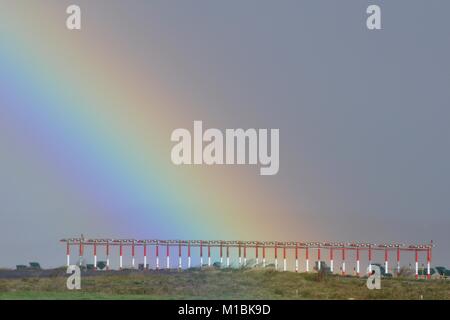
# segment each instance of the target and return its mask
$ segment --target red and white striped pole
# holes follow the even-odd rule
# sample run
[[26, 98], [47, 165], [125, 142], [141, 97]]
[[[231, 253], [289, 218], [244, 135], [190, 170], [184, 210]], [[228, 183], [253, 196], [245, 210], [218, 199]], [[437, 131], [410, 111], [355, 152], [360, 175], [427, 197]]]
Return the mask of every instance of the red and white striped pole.
[[244, 267], [246, 267], [247, 263], [247, 247], [245, 243], [244, 244]]
[[230, 266], [230, 262], [229, 251], [229, 246], [227, 243], [226, 252], [226, 256], [227, 260], [226, 265], [227, 263], [227, 268], [231, 267]]
[[211, 265], [211, 250], [210, 243], [208, 243], [208, 267], [212, 266]]
[[430, 279], [431, 277], [431, 268], [430, 264], [431, 256], [430, 251], [432, 250], [429, 248], [427, 248], [427, 279]]
[[415, 249], [415, 278], [418, 279], [418, 251], [419, 250]]
[[70, 245], [69, 241], [67, 241], [66, 248], [66, 260], [67, 258], [66, 263], [67, 267], [70, 266]]
[[389, 257], [388, 254], [389, 256], [388, 250], [389, 249], [385, 248], [385, 272], [388, 273], [389, 273], [388, 264]]
[[371, 246], [369, 246], [368, 251], [368, 256], [369, 270], [369, 274], [373, 273], [372, 272], [372, 262], [371, 264], [372, 258], [372, 250]]
[[223, 265], [223, 243], [221, 240], [220, 245], [220, 264], [222, 268]]
[[156, 263], [156, 270], [159, 270], [159, 244], [157, 243], [155, 247], [155, 251]]
[[256, 265], [257, 267], [259, 263], [258, 250], [259, 252], [258, 247], [258, 243], [256, 243], [255, 248]]
[[330, 261], [330, 272], [333, 273], [334, 271], [334, 265], [333, 252], [333, 248], [331, 248], [329, 249]]
[[94, 262], [94, 270], [98, 269], [97, 268], [97, 245], [95, 242], [93, 246]]
[[356, 275], [359, 276], [360, 272], [360, 263], [359, 248], [356, 248]]
[[204, 242], [200, 241], [200, 268], [204, 267], [203, 266], [203, 243]]
[[275, 262], [275, 268], [277, 271], [278, 267], [278, 254], [277, 245], [276, 243], [274, 248]]
[[239, 241], [238, 248], [239, 262], [239, 266], [240, 268], [242, 264], [241, 251], [241, 244]]
[[298, 272], [299, 267], [298, 260], [298, 245], [296, 242], [295, 253], [295, 272]]
[[306, 272], [309, 272], [309, 247], [306, 247], [305, 252], [305, 256]]
[[346, 265], [345, 258], [346, 260], [345, 250], [346, 250], [344, 246], [342, 249], [342, 275], [345, 275], [346, 273]]
[[321, 249], [322, 248], [318, 247], [317, 258], [318, 256], [318, 271], [322, 270], [321, 269]]
[[80, 240], [79, 247], [79, 265], [82, 266], [83, 258], [83, 244], [82, 240]]
[[191, 248], [190, 241], [188, 241], [188, 269], [191, 268]]
[[263, 266], [265, 269], [266, 265], [266, 249], [264, 244], [262, 248], [263, 262]]
[[122, 269], [123, 267], [123, 251], [122, 242], [120, 242], [119, 247], [119, 268]]
[[287, 267], [286, 252], [286, 245], [283, 245], [283, 271], [287, 271]]
[[166, 245], [166, 269], [170, 269], [170, 250], [168, 242]]
[[133, 240], [132, 245], [132, 268], [135, 268], [135, 243]]
[[397, 251], [397, 275], [401, 274], [400, 273], [400, 249], [398, 246]]
[[147, 246], [145, 242], [143, 245], [144, 264], [144, 270], [147, 270], [148, 269], [147, 262]]
[[107, 241], [106, 246], [106, 268], [108, 271], [110, 267], [109, 252], [109, 241]]
[[178, 269], [181, 270], [182, 268], [182, 249], [181, 242], [179, 242], [178, 251]]

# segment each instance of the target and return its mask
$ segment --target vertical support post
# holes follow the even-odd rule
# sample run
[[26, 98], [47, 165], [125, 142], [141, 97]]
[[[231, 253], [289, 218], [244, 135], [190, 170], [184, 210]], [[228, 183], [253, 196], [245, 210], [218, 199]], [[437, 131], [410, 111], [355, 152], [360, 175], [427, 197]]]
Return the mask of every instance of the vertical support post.
[[238, 249], [239, 261], [239, 266], [240, 268], [242, 264], [241, 251], [241, 244], [239, 241], [238, 245]]
[[179, 241], [178, 248], [178, 269], [181, 270], [182, 268], [182, 246], [181, 241]]
[[221, 240], [220, 245], [220, 265], [222, 268], [223, 262], [223, 243]]
[[309, 272], [309, 247], [306, 247], [305, 252], [305, 256], [306, 272]]
[[119, 269], [122, 269], [123, 267], [123, 247], [122, 242], [120, 242], [119, 247]]
[[321, 249], [319, 245], [317, 254], [318, 260], [318, 271], [322, 270], [321, 269]]
[[344, 246], [342, 249], [342, 275], [345, 275], [346, 273], [346, 261], [345, 263], [346, 256], [345, 252], [346, 248]]
[[386, 247], [385, 249], [385, 272], [388, 273], [389, 273], [389, 269], [388, 268], [389, 266], [388, 259], [389, 261], [388, 250]]
[[97, 245], [95, 242], [93, 245], [94, 262], [94, 270], [98, 269], [97, 268]]
[[211, 265], [211, 251], [210, 242], [208, 242], [208, 267], [212, 266]]
[[166, 269], [170, 269], [170, 249], [168, 241], [166, 244]]
[[159, 270], [159, 244], [157, 241], [155, 248], [156, 264], [156, 270]]
[[401, 274], [400, 273], [400, 249], [398, 246], [397, 251], [397, 275]]
[[266, 250], [265, 245], [264, 243], [262, 248], [263, 260], [263, 268], [267, 267], [266, 266]]
[[66, 263], [67, 267], [70, 266], [70, 245], [69, 241], [67, 241], [66, 246]]
[[283, 271], [287, 271], [287, 267], [286, 252], [286, 244], [284, 244], [283, 247]]
[[132, 246], [132, 253], [131, 251], [132, 255], [132, 267], [134, 270], [135, 266], [135, 242], [133, 239]]
[[227, 244], [226, 251], [226, 256], [227, 260], [226, 265], [227, 263], [227, 268], [231, 267], [230, 266], [230, 262], [229, 251], [229, 244]]
[[247, 263], [247, 253], [246, 255], [247, 251], [247, 246], [245, 242], [244, 245], [244, 267], [246, 267]]
[[277, 251], [278, 247], [277, 249], [277, 243], [275, 243], [274, 251], [275, 259], [275, 269], [278, 270], [278, 251], [277, 253], [278, 249]]
[[372, 262], [371, 264], [372, 258], [372, 250], [371, 246], [369, 246], [368, 251], [368, 256], [369, 270], [369, 274], [373, 273], [372, 272]]
[[79, 247], [79, 265], [82, 266], [83, 258], [83, 244], [82, 240], [80, 240]]
[[427, 279], [430, 279], [431, 277], [431, 268], [430, 264], [431, 256], [430, 251], [432, 250], [429, 248], [427, 248]]
[[334, 265], [333, 248], [331, 248], [329, 249], [330, 263], [330, 272], [333, 273], [334, 271]]
[[200, 244], [200, 268], [204, 267], [203, 266], [203, 243], [201, 239]]
[[295, 252], [295, 272], [298, 272], [299, 268], [298, 259], [298, 243], [296, 243]]
[[143, 245], [143, 250], [144, 260], [143, 264], [144, 262], [144, 268], [142, 269], [146, 270], [148, 269], [147, 262], [147, 245], [145, 242]]
[[419, 276], [418, 273], [418, 249], [415, 249], [415, 277], [417, 280]]
[[259, 252], [258, 247], [258, 243], [256, 243], [255, 246], [255, 255], [256, 261], [256, 265], [257, 267], [259, 263], [259, 259], [258, 252], [259, 254], [258, 250]]
[[360, 253], [359, 248], [356, 248], [356, 275], [359, 276], [360, 272]]
[[188, 269], [192, 268], [191, 267], [191, 248], [190, 241], [188, 241]]
[[106, 246], [106, 268], [108, 271], [110, 267], [109, 252], [109, 241], [107, 241]]

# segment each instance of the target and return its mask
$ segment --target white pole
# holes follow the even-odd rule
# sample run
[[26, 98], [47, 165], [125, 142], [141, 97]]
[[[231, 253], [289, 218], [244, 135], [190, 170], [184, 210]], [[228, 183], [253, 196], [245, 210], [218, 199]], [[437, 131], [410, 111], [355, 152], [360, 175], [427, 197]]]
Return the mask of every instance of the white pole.
[[283, 261], [283, 271], [286, 271], [287, 269], [287, 265], [286, 258], [284, 258]]
[[119, 266], [122, 270], [123, 265], [123, 261], [122, 254], [119, 258]]
[[182, 259], [183, 258], [179, 257], [178, 266], [179, 269], [183, 268], [182, 267]]
[[227, 263], [226, 261], [227, 265], [227, 268], [230, 267], [230, 259], [231, 258], [227, 257]]
[[330, 272], [333, 273], [334, 271], [334, 261], [332, 258], [330, 261]]
[[188, 268], [191, 268], [191, 258], [189, 255], [188, 260]]

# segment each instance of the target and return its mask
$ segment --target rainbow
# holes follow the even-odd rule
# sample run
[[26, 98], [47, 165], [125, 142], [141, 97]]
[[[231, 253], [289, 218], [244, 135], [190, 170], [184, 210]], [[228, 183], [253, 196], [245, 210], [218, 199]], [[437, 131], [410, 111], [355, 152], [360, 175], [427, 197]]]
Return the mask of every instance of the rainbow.
[[[152, 237], [259, 238], [287, 238], [303, 232], [306, 226], [300, 222], [300, 212], [293, 212], [293, 206], [302, 211], [300, 206], [286, 200], [278, 190], [270, 190], [254, 169], [244, 169], [225, 166], [212, 169], [204, 166], [178, 167], [170, 162], [170, 134], [173, 129], [191, 124], [194, 119], [189, 113], [189, 104], [178, 100], [176, 93], [158, 83], [158, 76], [141, 71], [140, 66], [126, 48], [115, 47], [106, 40], [99, 38], [95, 31], [72, 33], [65, 29], [59, 7], [34, 3], [14, 3], [8, 10], [1, 13], [0, 88], [0, 129], [8, 134], [8, 145], [26, 159], [26, 165], [46, 177], [44, 184], [59, 197], [67, 197], [69, 204], [81, 209], [76, 218], [104, 224], [114, 233]], [[218, 120], [212, 115], [205, 115], [203, 121]], [[43, 216], [50, 221], [52, 216]]]

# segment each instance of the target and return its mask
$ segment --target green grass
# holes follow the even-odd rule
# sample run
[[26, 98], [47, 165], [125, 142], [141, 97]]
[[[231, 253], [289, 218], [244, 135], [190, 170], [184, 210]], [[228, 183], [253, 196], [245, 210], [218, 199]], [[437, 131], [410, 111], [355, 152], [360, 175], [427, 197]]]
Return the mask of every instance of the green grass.
[[105, 273], [100, 276], [82, 277], [82, 290], [70, 291], [66, 289], [66, 276], [57, 276], [49, 278], [0, 279], [0, 299], [450, 299], [450, 281], [437, 279], [431, 280], [417, 280], [405, 278], [382, 279], [381, 290], [368, 290], [365, 284], [366, 280], [361, 278], [335, 276], [331, 275], [323, 276], [313, 273], [307, 274], [303, 273], [281, 272], [269, 270], [196, 270], [184, 271], [132, 273], [132, 274]]

